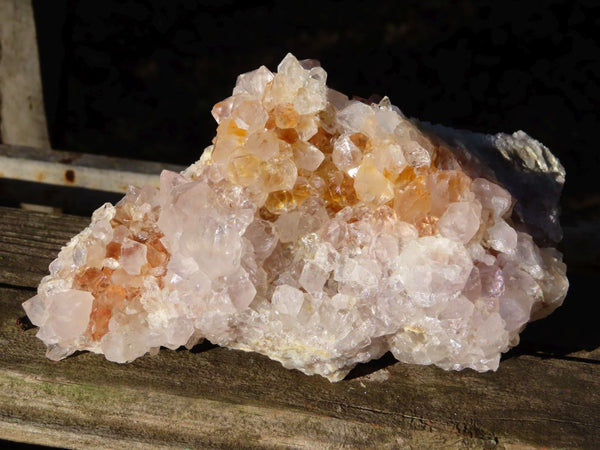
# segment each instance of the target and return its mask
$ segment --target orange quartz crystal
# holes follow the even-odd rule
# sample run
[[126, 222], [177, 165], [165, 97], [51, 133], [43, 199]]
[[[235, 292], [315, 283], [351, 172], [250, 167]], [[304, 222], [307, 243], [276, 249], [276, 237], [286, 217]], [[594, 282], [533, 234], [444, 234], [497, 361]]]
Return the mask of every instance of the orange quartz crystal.
[[[94, 296], [87, 334], [94, 341], [99, 341], [109, 330], [109, 322], [115, 311], [122, 310], [133, 301], [139, 301], [140, 291], [139, 287], [144, 277], [152, 274], [160, 280], [166, 271], [166, 266], [169, 260], [170, 256], [160, 239], [163, 235], [155, 226], [147, 228], [144, 219], [138, 220], [139, 227], [135, 227], [136, 222], [131, 216], [129, 208], [117, 205], [115, 216], [112, 221], [113, 228], [127, 224], [130, 228], [126, 236], [119, 236], [120, 242], [112, 241], [107, 244], [105, 257], [113, 259], [117, 262], [122, 258], [123, 254], [121, 241], [125, 238], [130, 238], [146, 246], [146, 254], [147, 262], [143, 265], [139, 274], [131, 276], [121, 269], [115, 270], [105, 266], [101, 269], [94, 267], [84, 267], [75, 274], [73, 282], [73, 288], [88, 291]], [[135, 236], [131, 230], [139, 230]]]

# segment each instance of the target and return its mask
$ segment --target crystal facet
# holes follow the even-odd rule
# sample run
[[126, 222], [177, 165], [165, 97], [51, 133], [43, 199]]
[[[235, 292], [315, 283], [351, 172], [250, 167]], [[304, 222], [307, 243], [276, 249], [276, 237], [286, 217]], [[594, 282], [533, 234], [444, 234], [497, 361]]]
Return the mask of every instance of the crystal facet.
[[[375, 104], [351, 99], [326, 87], [326, 72], [314, 61], [300, 61], [288, 53], [274, 74], [264, 67], [239, 76], [232, 95], [211, 110], [218, 124], [217, 135], [200, 160], [181, 173], [163, 172], [159, 189], [133, 187], [116, 206], [105, 204], [94, 213], [91, 224], [63, 248], [33, 297], [23, 306], [48, 348], [48, 358], [61, 359], [80, 349], [101, 353], [110, 361], [127, 362], [161, 347], [192, 346], [204, 337], [217, 345], [259, 352], [307, 374], [319, 374], [333, 381], [342, 379], [357, 363], [369, 361], [391, 351], [399, 361], [456, 369], [495, 370], [502, 353], [518, 343], [518, 335], [528, 321], [546, 316], [562, 303], [568, 287], [565, 266], [555, 248], [541, 248], [560, 239], [556, 201], [564, 179], [564, 168], [542, 144], [523, 134], [486, 136], [438, 127], [408, 119], [386, 98]], [[532, 178], [548, 188], [544, 200], [530, 210]]]

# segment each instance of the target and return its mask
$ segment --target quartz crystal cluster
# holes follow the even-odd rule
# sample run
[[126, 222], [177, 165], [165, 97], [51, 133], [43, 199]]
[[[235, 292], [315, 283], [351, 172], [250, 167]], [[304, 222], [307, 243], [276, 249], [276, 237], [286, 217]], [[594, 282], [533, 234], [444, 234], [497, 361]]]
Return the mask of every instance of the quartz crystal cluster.
[[[64, 247], [39, 286], [37, 295], [23, 304], [30, 319], [39, 329], [37, 336], [48, 346], [48, 358], [58, 360], [82, 349], [104, 354], [110, 361], [127, 362], [163, 347], [192, 346], [204, 339], [226, 347], [258, 352], [308, 374], [319, 374], [333, 381], [341, 380], [356, 364], [378, 358], [390, 350], [399, 361], [459, 370], [467, 367], [481, 371], [497, 369], [501, 353], [518, 343], [519, 333], [528, 321], [548, 315], [563, 302], [568, 286], [560, 253], [537, 245], [528, 229], [528, 223], [514, 213], [519, 196], [502, 187], [481, 156], [468, 153], [468, 144], [454, 147], [428, 127], [405, 117], [387, 98], [375, 103], [350, 98], [326, 87], [326, 72], [314, 61], [300, 61], [288, 54], [273, 73], [264, 67], [239, 76], [232, 96], [217, 104], [212, 112], [218, 124], [216, 136], [199, 161], [181, 173], [162, 172], [159, 189], [133, 186], [117, 205], [105, 204], [94, 213], [91, 224]], [[523, 133], [490, 137], [487, 142], [520, 142], [538, 164], [520, 171], [551, 177], [561, 187], [565, 171], [545, 147]], [[544, 219], [557, 225], [556, 210]]]

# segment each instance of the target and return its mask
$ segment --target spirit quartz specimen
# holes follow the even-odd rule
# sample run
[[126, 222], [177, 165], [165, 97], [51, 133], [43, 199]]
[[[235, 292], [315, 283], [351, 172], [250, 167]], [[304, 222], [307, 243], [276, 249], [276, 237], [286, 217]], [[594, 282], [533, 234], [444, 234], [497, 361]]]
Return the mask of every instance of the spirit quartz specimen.
[[526, 322], [546, 316], [562, 303], [569, 285], [559, 251], [539, 247], [561, 240], [556, 203], [564, 180], [564, 169], [547, 148], [522, 132], [489, 136], [437, 127], [407, 119], [386, 97], [377, 104], [351, 99], [325, 86], [326, 72], [314, 61], [299, 61], [289, 53], [274, 74], [264, 67], [239, 76], [232, 96], [217, 104], [212, 112], [218, 124], [217, 135], [200, 160], [181, 173], [162, 172], [159, 189], [133, 186], [117, 205], [105, 204], [93, 214], [91, 225], [73, 238], [50, 265], [50, 274], [42, 280], [37, 295], [23, 304], [28, 316], [39, 329], [37, 336], [48, 346], [47, 357], [57, 361], [80, 349], [101, 353], [109, 360], [124, 363], [164, 347], [192, 346], [204, 338], [222, 346], [262, 353], [288, 367], [336, 381], [342, 379], [356, 364], [378, 358], [390, 350], [399, 361], [455, 369], [496, 370], [502, 352], [517, 344]]

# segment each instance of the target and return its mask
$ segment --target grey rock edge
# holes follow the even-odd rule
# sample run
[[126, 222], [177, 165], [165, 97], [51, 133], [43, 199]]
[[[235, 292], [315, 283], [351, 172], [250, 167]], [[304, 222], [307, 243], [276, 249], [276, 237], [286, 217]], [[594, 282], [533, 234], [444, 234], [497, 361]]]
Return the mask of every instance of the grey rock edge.
[[472, 177], [483, 177], [497, 182], [509, 191], [517, 201], [513, 211], [513, 221], [521, 230], [530, 233], [539, 246], [553, 246], [562, 240], [562, 230], [559, 223], [560, 209], [560, 197], [565, 181], [566, 170], [547, 147], [521, 130], [517, 131], [512, 134], [500, 133], [490, 135], [463, 130], [459, 130], [426, 122], [415, 121], [422, 131], [433, 137], [439, 137], [446, 143], [460, 162], [463, 169]]

